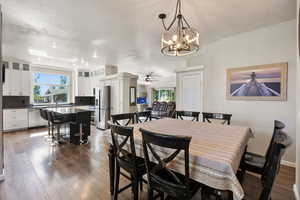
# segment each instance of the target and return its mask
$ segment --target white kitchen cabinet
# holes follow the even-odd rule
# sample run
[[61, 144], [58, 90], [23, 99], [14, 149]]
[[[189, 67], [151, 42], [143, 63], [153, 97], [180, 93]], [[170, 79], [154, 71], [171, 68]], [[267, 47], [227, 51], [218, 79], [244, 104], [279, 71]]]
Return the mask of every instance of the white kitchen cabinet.
[[80, 72], [82, 71], [78, 72], [77, 82], [78, 90], [78, 96], [93, 96], [93, 89], [91, 85], [91, 81], [90, 72]]
[[22, 96], [22, 72], [21, 68], [20, 63], [12, 63], [11, 76], [11, 86], [10, 91], [11, 89], [11, 95], [14, 96]]
[[3, 112], [3, 127], [4, 131], [23, 129], [29, 128], [28, 127], [28, 110], [26, 109], [4, 109]]
[[27, 64], [23, 64], [22, 69], [22, 78], [21, 95], [24, 96], [30, 96], [31, 94], [31, 77], [30, 66]]
[[47, 121], [42, 118], [41, 118], [40, 114], [40, 110], [36, 109], [28, 109], [28, 123], [29, 128], [45, 126], [47, 125]]
[[3, 95], [8, 96], [30, 96], [31, 88], [31, 79], [30, 66], [27, 64], [23, 64], [15, 62], [3, 62], [6, 66], [5, 73], [5, 81], [3, 85]]
[[3, 94], [4, 96], [8, 96], [11, 95], [11, 88], [10, 90], [11, 86], [12, 79], [11, 74], [11, 67], [10, 65], [11, 63], [5, 61], [3, 62], [5, 66], [5, 82], [3, 84]]

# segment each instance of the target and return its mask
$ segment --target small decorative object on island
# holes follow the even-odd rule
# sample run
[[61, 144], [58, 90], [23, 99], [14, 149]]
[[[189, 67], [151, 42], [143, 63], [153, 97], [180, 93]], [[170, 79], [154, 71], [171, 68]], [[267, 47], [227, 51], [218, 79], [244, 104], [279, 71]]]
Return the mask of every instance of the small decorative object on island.
[[[163, 13], [159, 14], [159, 17], [162, 21], [163, 26], [166, 32], [162, 33], [161, 44], [161, 52], [166, 55], [173, 56], [183, 56], [191, 54], [198, 51], [199, 49], [199, 34], [197, 30], [191, 27], [181, 12], [181, 0], [178, 0], [177, 2], [175, 15], [171, 22], [171, 23], [168, 27], [165, 25], [165, 21], [164, 21], [167, 16], [167, 15]], [[173, 25], [177, 23], [177, 26]]]
[[287, 91], [287, 73], [288, 63], [277, 63], [275, 64], [270, 64], [254, 66], [228, 69], [227, 72], [227, 99], [236, 100], [275, 100], [282, 101], [286, 100]]

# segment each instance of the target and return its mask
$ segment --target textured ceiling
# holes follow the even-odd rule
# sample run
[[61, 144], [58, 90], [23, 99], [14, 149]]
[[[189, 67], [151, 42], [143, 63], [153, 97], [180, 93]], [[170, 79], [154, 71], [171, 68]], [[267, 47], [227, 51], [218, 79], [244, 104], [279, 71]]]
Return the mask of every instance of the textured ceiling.
[[[167, 76], [174, 69], [185, 65], [185, 58], [164, 57], [160, 52], [160, 35], [162, 27], [157, 16], [161, 11], [173, 16], [176, 0], [150, 0], [146, 1], [136, 0], [0, 0], [4, 17], [4, 56], [22, 59], [30, 62], [65, 67], [74, 67], [86, 68], [97, 67], [109, 64], [118, 65], [121, 71], [127, 71], [136, 73], [153, 71]], [[184, 14], [192, 26], [199, 30], [202, 45], [228, 36], [296, 18], [296, 0], [182, 0]], [[38, 50], [47, 55], [36, 56], [30, 55], [28, 49]], [[92, 58], [95, 51], [99, 58]], [[81, 58], [89, 64], [81, 64]], [[55, 43], [56, 48], [52, 48]]]

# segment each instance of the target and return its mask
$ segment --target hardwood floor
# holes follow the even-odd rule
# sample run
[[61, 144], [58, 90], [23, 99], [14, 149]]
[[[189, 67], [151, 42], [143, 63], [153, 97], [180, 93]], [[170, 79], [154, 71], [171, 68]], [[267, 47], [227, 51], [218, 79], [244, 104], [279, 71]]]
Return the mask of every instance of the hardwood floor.
[[[108, 165], [107, 149], [108, 147], [107, 142], [101, 131], [92, 128], [92, 134], [89, 144], [82, 146], [78, 146], [67, 144], [59, 146], [53, 148], [45, 141], [44, 137], [47, 133], [46, 129], [35, 129], [5, 134], [5, 158], [6, 180], [0, 183], [0, 200], [78, 200], [101, 200], [110, 199], [109, 188]], [[273, 190], [272, 197], [273, 200], [290, 200], [294, 199], [292, 187], [295, 181], [295, 169], [287, 167], [282, 167]], [[256, 192], [260, 184], [258, 177], [248, 174], [246, 174], [244, 187], [247, 195], [246, 199], [253, 200], [258, 199], [259, 192]], [[118, 196], [120, 200], [127, 200], [131, 199], [131, 191], [128, 190]], [[146, 199], [146, 192], [142, 192], [140, 199]], [[126, 180], [121, 180], [120, 185], [126, 184]], [[200, 199], [200, 195], [196, 195], [194, 199]]]

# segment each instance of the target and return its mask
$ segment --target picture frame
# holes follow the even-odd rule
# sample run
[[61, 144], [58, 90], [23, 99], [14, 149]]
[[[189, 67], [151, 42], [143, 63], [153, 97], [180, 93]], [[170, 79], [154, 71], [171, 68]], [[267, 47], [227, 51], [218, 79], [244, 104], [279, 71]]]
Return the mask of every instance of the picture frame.
[[264, 100], [275, 101], [287, 101], [287, 82], [288, 62], [281, 62], [283, 63], [266, 64], [253, 66], [234, 68], [227, 69], [227, 77], [226, 98], [229, 100], [253, 100], [260, 101]]
[[136, 87], [130, 87], [130, 89], [129, 93], [130, 91], [129, 96], [129, 102], [130, 106], [135, 106], [136, 104], [136, 98], [137, 100], [136, 95]]

